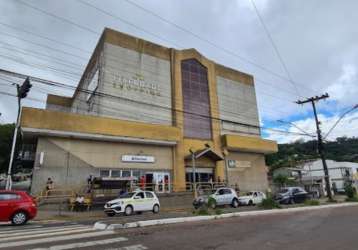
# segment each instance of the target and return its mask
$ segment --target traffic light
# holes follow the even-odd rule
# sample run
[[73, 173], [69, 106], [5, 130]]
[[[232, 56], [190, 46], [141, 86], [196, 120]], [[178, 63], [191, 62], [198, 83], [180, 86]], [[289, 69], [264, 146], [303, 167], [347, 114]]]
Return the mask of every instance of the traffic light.
[[24, 82], [18, 89], [18, 97], [21, 98], [25, 98], [30, 90], [32, 86], [30, 82], [30, 81], [29, 77], [27, 77]]

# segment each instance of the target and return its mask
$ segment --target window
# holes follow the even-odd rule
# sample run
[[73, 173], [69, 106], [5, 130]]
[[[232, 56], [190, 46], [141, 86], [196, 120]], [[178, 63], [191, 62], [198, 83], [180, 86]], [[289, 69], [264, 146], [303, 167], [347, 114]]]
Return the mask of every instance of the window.
[[147, 198], [154, 198], [154, 195], [150, 192], [145, 192]]
[[122, 170], [122, 177], [130, 177], [131, 175], [131, 171], [129, 170]]
[[139, 179], [141, 175], [141, 171], [139, 170], [133, 170], [132, 172], [132, 176], [137, 178], [138, 179]]
[[219, 195], [224, 195], [225, 193], [224, 189], [220, 189], [218, 192]]
[[22, 197], [16, 194], [6, 193], [2, 193], [4, 194], [0, 194], [0, 201], [12, 200], [16, 200], [21, 198]]
[[111, 177], [121, 177], [121, 170], [111, 170]]
[[135, 197], [142, 199], [144, 199], [144, 193], [143, 192], [139, 192]]
[[203, 139], [211, 139], [212, 135], [211, 133], [210, 104], [209, 93], [208, 76], [207, 68], [202, 65], [201, 63], [194, 59], [190, 59], [186, 60], [183, 60], [181, 64], [182, 80], [182, 84], [184, 116], [184, 137]]
[[89, 84], [88, 85], [87, 89], [88, 91], [86, 99], [87, 102], [91, 100], [89, 99], [94, 99], [92, 98], [94, 94], [98, 87], [98, 80], [99, 70], [97, 69], [92, 78]]
[[224, 189], [224, 194], [232, 194], [232, 191], [229, 189]]
[[100, 170], [100, 177], [109, 177], [110, 175], [110, 170]]

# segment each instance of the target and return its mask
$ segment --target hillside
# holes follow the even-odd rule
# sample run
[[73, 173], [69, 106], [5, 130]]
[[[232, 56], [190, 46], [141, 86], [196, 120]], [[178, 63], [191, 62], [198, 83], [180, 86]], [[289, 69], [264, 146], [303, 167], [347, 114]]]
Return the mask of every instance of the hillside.
[[[319, 157], [317, 151], [317, 141], [309, 141], [305, 142], [301, 141], [299, 141], [289, 144], [279, 144], [279, 149], [278, 153], [266, 156], [266, 163], [269, 167], [271, 171], [279, 167], [285, 167], [294, 166], [297, 161], [301, 161], [307, 159], [315, 159]], [[325, 143], [326, 154], [326, 158], [337, 161], [343, 161], [358, 162], [358, 138], [354, 137], [353, 138], [341, 137], [334, 141]]]

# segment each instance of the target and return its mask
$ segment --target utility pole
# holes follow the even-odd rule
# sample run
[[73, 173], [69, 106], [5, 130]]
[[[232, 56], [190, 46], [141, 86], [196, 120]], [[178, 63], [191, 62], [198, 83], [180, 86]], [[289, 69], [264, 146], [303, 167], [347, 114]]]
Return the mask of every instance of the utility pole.
[[318, 119], [315, 102], [317, 102], [324, 99], [329, 98], [329, 96], [327, 92], [326, 94], [325, 94], [321, 96], [317, 96], [309, 98], [303, 101], [298, 100], [296, 103], [299, 104], [311, 103], [313, 108], [315, 118], [317, 134], [318, 144], [318, 151], [321, 158], [324, 171], [324, 175], [326, 187], [327, 195], [329, 199], [329, 200], [333, 200], [332, 195], [330, 183], [329, 174], [325, 156], [324, 147], [324, 146], [321, 133], [320, 124], [321, 124], [319, 120]]
[[17, 91], [18, 105], [18, 112], [17, 116], [16, 125], [14, 131], [12, 146], [9, 164], [8, 169], [6, 184], [6, 190], [11, 190], [12, 186], [12, 180], [11, 175], [14, 157], [17, 136], [19, 127], [20, 127], [21, 107], [21, 99], [25, 98], [30, 90], [32, 86], [30, 83], [29, 77], [27, 77], [22, 85], [16, 84]]

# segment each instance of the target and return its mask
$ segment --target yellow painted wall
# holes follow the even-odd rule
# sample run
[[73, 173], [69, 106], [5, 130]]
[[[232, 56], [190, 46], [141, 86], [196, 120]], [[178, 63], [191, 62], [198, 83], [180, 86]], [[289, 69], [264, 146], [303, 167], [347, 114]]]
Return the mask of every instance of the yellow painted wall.
[[278, 151], [278, 147], [276, 142], [275, 141], [267, 140], [255, 137], [236, 135], [224, 135], [223, 138], [224, 145], [229, 149], [234, 150], [238, 150], [247, 152], [268, 153], [274, 153]]
[[178, 141], [180, 138], [179, 129], [171, 126], [158, 125], [120, 120], [95, 116], [83, 115], [78, 114], [53, 111], [25, 107], [22, 111], [21, 124], [22, 127], [34, 128], [74, 132], [99, 134], [113, 136], [124, 136], [137, 138], [161, 140], [172, 141]]

